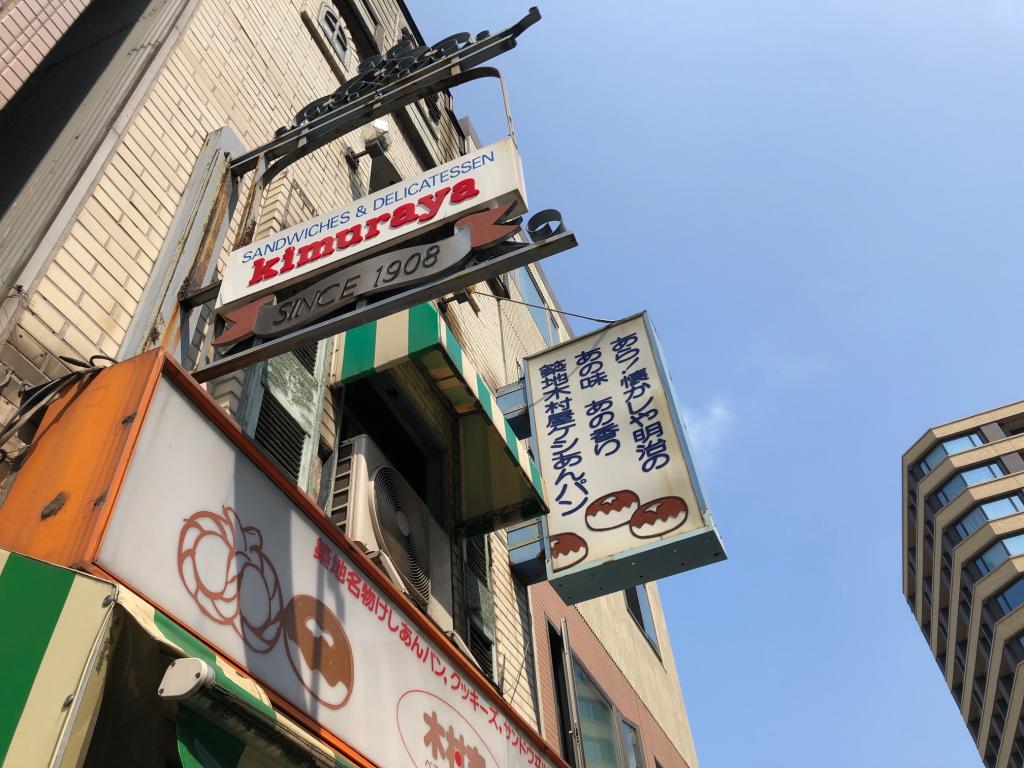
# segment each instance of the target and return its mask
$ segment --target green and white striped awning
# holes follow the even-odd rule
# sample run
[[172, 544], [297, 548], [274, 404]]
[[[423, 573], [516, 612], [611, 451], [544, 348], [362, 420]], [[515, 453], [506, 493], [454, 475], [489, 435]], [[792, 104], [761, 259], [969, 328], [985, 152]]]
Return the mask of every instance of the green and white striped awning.
[[[283, 734], [303, 746], [307, 753], [316, 757], [319, 764], [355, 768], [352, 763], [275, 709], [265, 691], [251, 678], [240, 673], [205, 644], [141, 598], [125, 588], [119, 587], [117, 601], [147, 633], [180, 657], [200, 658], [214, 670], [216, 687], [227, 692], [263, 721], [269, 729]], [[255, 768], [269, 764], [264, 748], [252, 740], [242, 736], [198, 711], [179, 705], [176, 725], [179, 755], [183, 768], [209, 768], [212, 759], [219, 768]]]
[[0, 767], [13, 768], [50, 764], [58, 748], [67, 762], [74, 765], [84, 745], [84, 732], [73, 727], [76, 718], [88, 720], [97, 705], [98, 687], [89, 685], [102, 646], [109, 633], [115, 585], [30, 558], [0, 550]]
[[[320, 765], [356, 768], [344, 757], [275, 709], [263, 688], [238, 671], [190, 633], [123, 586], [0, 549], [0, 761], [1, 768], [57, 764], [81, 764], [105, 686], [121, 683], [104, 682], [110, 665], [114, 610], [124, 611], [147, 634], [176, 656], [201, 658], [215, 671], [215, 685], [265, 726], [268, 737], [262, 744], [253, 738], [253, 728], [239, 730], [180, 703], [176, 720], [178, 755], [184, 768], [259, 768], [279, 764], [272, 741], [285, 741]], [[132, 695], [158, 695], [156, 690]]]
[[501, 528], [547, 512], [539, 470], [503, 415], [493, 394], [436, 308], [426, 303], [341, 334], [334, 373], [335, 381], [344, 383], [381, 371], [407, 359], [416, 359], [431, 377], [440, 391], [460, 416], [465, 517], [463, 525], [468, 534]]

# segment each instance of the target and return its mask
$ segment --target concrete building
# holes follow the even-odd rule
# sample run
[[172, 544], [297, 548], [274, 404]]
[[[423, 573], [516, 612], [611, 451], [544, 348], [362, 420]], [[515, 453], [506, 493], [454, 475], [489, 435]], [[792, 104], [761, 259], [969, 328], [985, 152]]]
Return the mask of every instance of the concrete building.
[[[13, 0], [0, 8], [0, 152], [10, 162], [0, 183], [0, 419], [15, 412], [21, 393], [69, 371], [62, 357], [127, 359], [161, 345], [177, 356], [198, 346], [176, 338], [177, 296], [203, 273], [166, 244], [180, 234], [176, 217], [193, 173], [218, 148], [250, 149], [270, 139], [299, 109], [356, 76], [358, 64], [406, 39], [427, 44], [402, 0]], [[569, 763], [580, 768], [567, 732], [576, 717], [586, 766], [695, 768], [697, 760], [663, 613], [655, 584], [567, 608], [545, 583], [532, 583], [514, 561], [514, 533], [501, 527], [485, 535], [468, 535], [458, 523], [465, 518], [466, 442], [472, 439], [464, 416], [520, 378], [522, 357], [566, 338], [572, 333], [540, 268], [531, 266], [430, 304], [416, 316], [441, 332], [431, 349], [413, 356], [403, 335], [413, 316], [378, 320], [367, 362], [354, 364], [355, 331], [302, 348], [209, 384], [209, 391], [251, 439], [349, 535], [349, 475], [356, 437], [366, 435], [425, 503], [433, 520], [450, 540], [450, 636], [504, 700]], [[367, 139], [359, 130], [303, 159], [275, 178], [262, 197], [253, 237], [258, 239], [467, 153], [479, 144], [469, 124], [456, 118], [451, 93], [444, 92], [389, 115], [391, 143], [383, 157], [361, 156]], [[468, 382], [466, 368], [478, 375], [480, 386]], [[234, 221], [225, 242], [237, 242]]]
[[930, 429], [903, 455], [903, 592], [986, 766], [1024, 766], [1024, 680], [1019, 672], [1024, 653], [1024, 557], [1024, 474], [1024, 403], [1016, 403]]

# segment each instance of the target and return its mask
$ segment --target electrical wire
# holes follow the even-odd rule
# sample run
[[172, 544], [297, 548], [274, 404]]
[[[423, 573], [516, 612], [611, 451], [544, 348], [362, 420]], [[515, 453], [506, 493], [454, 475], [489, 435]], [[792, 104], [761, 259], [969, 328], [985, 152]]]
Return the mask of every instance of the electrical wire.
[[94, 355], [89, 358], [88, 362], [65, 356], [58, 356], [63, 362], [78, 369], [30, 390], [15, 412], [0, 431], [0, 461], [8, 460], [10, 453], [3, 448], [15, 435], [18, 431], [34, 417], [36, 413], [49, 404], [55, 396], [59, 395], [71, 386], [92, 374], [101, 370], [106, 366], [97, 365], [97, 361], [106, 361], [112, 364], [116, 361], [105, 355]]
[[607, 325], [617, 321], [611, 320], [599, 318], [552, 308], [545, 305], [539, 305], [494, 295], [489, 293], [479, 292], [475, 292], [473, 296], [488, 296], [500, 302], [504, 301], [529, 307], [545, 310], [557, 314], [578, 318]]

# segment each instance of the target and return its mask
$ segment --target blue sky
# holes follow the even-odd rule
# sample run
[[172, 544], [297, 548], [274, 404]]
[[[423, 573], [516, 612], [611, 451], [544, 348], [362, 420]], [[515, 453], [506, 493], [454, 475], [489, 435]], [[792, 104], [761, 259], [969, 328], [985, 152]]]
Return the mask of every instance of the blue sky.
[[[927, 427], [1024, 397], [1024, 361], [1020, 340], [1021, 251], [1024, 233], [1024, 0], [636, 0], [621, 2], [548, 2], [518, 48], [495, 61], [507, 77], [532, 208], [558, 207], [582, 245], [543, 264], [566, 310], [619, 318], [646, 307], [657, 325], [693, 437], [704, 486], [729, 551], [729, 562], [668, 579], [660, 585], [702, 767], [976, 766], [981, 763], [900, 592], [900, 455]], [[509, 25], [528, 4], [411, 1], [426, 38]], [[485, 142], [504, 136], [499, 93], [488, 83], [458, 89], [458, 111], [471, 115]]]

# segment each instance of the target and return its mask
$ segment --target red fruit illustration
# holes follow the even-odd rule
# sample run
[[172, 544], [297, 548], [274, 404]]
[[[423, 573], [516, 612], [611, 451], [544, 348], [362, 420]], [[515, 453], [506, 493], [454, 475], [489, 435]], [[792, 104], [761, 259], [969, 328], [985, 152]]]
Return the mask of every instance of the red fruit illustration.
[[586, 541], [580, 536], [574, 533], [567, 532], [565, 533], [551, 535], [549, 541], [553, 571], [563, 570], [581, 562], [586, 558], [588, 551]]
[[631, 533], [638, 538], [653, 538], [661, 536], [680, 527], [686, 522], [688, 515], [688, 508], [684, 500], [678, 497], [662, 497], [645, 503], [636, 511], [629, 523]]
[[640, 500], [635, 492], [628, 490], [622, 490], [603, 495], [589, 505], [585, 512], [585, 522], [588, 528], [597, 531], [608, 530], [628, 524], [631, 518], [639, 506]]

